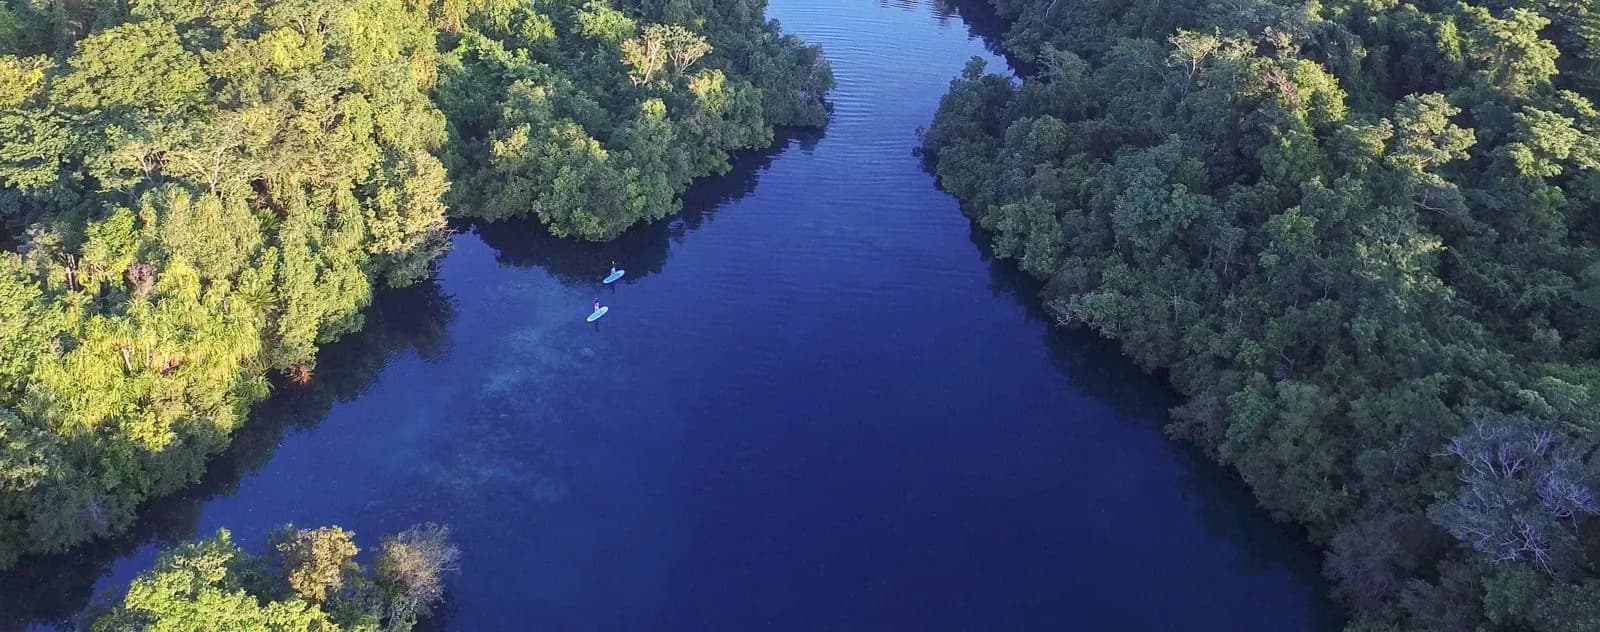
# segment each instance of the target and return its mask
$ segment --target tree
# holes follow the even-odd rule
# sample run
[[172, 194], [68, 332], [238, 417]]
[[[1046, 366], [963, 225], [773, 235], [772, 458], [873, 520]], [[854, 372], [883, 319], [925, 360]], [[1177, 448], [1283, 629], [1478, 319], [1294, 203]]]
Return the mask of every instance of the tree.
[[1450, 119], [1460, 113], [1460, 109], [1450, 105], [1441, 94], [1409, 95], [1395, 107], [1395, 131], [1388, 153], [1387, 162], [1391, 167], [1414, 173], [1423, 173], [1452, 161], [1467, 158], [1466, 150], [1474, 143], [1471, 132], [1453, 124]]
[[91, 36], [78, 43], [76, 53], [67, 60], [67, 71], [52, 88], [52, 94], [61, 107], [89, 114], [127, 109], [163, 112], [199, 107], [205, 102], [205, 85], [208, 79], [196, 56], [184, 48], [173, 25], [158, 21], [124, 24]]
[[417, 526], [383, 540], [375, 572], [378, 583], [384, 586], [401, 617], [409, 619], [425, 615], [443, 599], [445, 592], [444, 577], [459, 571], [460, 550], [449, 541], [449, 528], [430, 523]]
[[651, 29], [663, 29], [667, 32], [662, 36], [667, 43], [667, 55], [673, 66], [674, 77], [682, 77], [690, 66], [712, 51], [712, 46], [701, 36], [681, 26], [675, 25], [653, 25], [647, 28], [647, 32]]
[[1555, 61], [1559, 54], [1557, 47], [1540, 36], [1540, 31], [1550, 24], [1550, 20], [1535, 11], [1523, 8], [1511, 9], [1503, 18], [1497, 18], [1485, 7], [1461, 5], [1461, 20], [1465, 22], [1469, 44], [1466, 49], [1480, 80], [1511, 97], [1527, 97], [1537, 88], [1546, 84], [1558, 72]]
[[1584, 479], [1580, 461], [1552, 428], [1542, 428], [1526, 417], [1490, 417], [1476, 421], [1466, 433], [1448, 442], [1446, 452], [1462, 461], [1461, 488], [1455, 499], [1434, 505], [1431, 515], [1441, 526], [1495, 562], [1530, 560], [1552, 575], [1572, 568], [1577, 542], [1574, 525], [1582, 517], [1600, 513], [1600, 502]]
[[324, 527], [316, 529], [295, 529], [291, 523], [277, 530], [268, 540], [276, 556], [276, 562], [285, 575], [289, 588], [302, 597], [316, 603], [324, 602], [343, 586], [345, 576], [355, 568], [354, 557], [359, 551], [354, 542], [353, 534], [338, 527]]

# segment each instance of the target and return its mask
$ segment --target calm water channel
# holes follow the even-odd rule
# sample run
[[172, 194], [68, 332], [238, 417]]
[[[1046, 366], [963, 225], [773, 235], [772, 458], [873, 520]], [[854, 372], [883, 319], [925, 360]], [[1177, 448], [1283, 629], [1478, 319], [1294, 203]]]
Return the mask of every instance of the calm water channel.
[[[0, 578], [0, 629], [46, 628], [70, 617], [97, 592], [115, 592], [152, 563], [158, 547], [227, 527], [250, 550], [278, 523], [345, 525], [366, 545], [419, 521], [447, 522], [464, 552], [463, 569], [436, 626], [453, 630], [1062, 630], [1067, 629], [1298, 630], [1338, 625], [1309, 548], [1271, 520], [1227, 474], [1161, 434], [1170, 393], [1090, 334], [1057, 331], [1035, 306], [1037, 286], [986, 254], [980, 238], [912, 152], [950, 80], [973, 54], [1004, 67], [954, 10], [936, 5], [865, 0], [774, 0], [769, 15], [828, 52], [839, 81], [831, 126], [739, 160], [732, 174], [703, 183], [688, 196], [683, 227], [647, 226], [606, 247], [552, 241], [531, 225], [465, 226], [434, 284], [381, 295], [365, 331], [328, 348], [313, 385], [277, 395], [198, 489], [154, 503], [135, 534], [66, 556], [39, 560]], [[612, 258], [630, 272], [620, 286], [598, 286]], [[612, 307], [598, 326], [582, 322], [596, 296]]]

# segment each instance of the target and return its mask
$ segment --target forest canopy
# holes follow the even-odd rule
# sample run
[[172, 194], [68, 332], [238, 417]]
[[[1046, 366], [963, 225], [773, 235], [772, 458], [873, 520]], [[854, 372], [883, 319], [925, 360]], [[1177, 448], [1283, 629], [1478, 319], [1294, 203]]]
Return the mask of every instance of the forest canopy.
[[441, 64], [440, 106], [448, 118], [451, 139], [445, 157], [457, 182], [449, 201], [460, 213], [491, 220], [534, 215], [558, 236], [608, 240], [639, 221], [659, 219], [678, 210], [678, 196], [692, 178], [727, 171], [729, 150], [762, 148], [773, 142], [773, 126], [819, 126], [828, 115], [821, 100], [834, 81], [818, 50], [763, 23], [761, 3], [699, 1], [640, 4], [653, 9], [650, 18], [596, 1], [547, 14], [543, 5], [519, 0], [489, 0], [490, 8], [450, 23], [444, 37], [450, 52]]
[[296, 0], [0, 0], [0, 568], [29, 553], [53, 552], [127, 528], [141, 500], [177, 490], [195, 479], [274, 384], [310, 380], [320, 345], [359, 328], [374, 286], [414, 284], [448, 246], [447, 217], [536, 218], [557, 235], [597, 240], [671, 213], [691, 178], [727, 170], [729, 152], [771, 143], [773, 125], [821, 125], [832, 77], [820, 53], [765, 21], [762, 1], [748, 1]]
[[1162, 1], [992, 0], [1009, 25], [1007, 52], [1036, 70], [1018, 84], [974, 62], [953, 85], [924, 141], [941, 181], [992, 236], [994, 251], [1045, 281], [1044, 300], [1061, 323], [1094, 327], [1148, 369], [1164, 369], [1186, 399], [1170, 428], [1238, 471], [1267, 510], [1300, 524], [1328, 550], [1325, 569], [1341, 599], [1356, 610], [1351, 629], [1600, 629], [1600, 506], [1594, 491], [1600, 418], [1600, 258], [1600, 7], [1587, 0], [1458, 1], [1328, 0]]

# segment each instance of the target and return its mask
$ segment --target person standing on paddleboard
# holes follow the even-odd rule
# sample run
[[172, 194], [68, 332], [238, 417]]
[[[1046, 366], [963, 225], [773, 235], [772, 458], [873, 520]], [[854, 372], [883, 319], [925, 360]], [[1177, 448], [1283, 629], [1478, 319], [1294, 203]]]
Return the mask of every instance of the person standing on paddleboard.
[[599, 298], [595, 298], [593, 305], [593, 310], [598, 311], [601, 306]]

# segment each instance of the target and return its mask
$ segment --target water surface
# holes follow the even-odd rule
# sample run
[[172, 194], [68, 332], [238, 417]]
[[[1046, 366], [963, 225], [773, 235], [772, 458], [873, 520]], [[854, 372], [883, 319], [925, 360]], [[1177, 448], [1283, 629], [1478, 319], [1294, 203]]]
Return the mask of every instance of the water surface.
[[[275, 396], [201, 487], [154, 504], [137, 532], [68, 556], [37, 560], [0, 580], [0, 627], [43, 625], [68, 617], [96, 590], [113, 593], [150, 565], [159, 546], [227, 527], [252, 550], [277, 523], [345, 525], [367, 544], [419, 521], [447, 522], [464, 551], [463, 570], [437, 623], [443, 629], [670, 630], [1088, 629], [1283, 630], [1322, 628], [1334, 620], [1308, 548], [1270, 521], [1227, 474], [1161, 434], [1169, 392], [1091, 335], [1060, 332], [1035, 306], [1037, 287], [1006, 262], [989, 261], [978, 235], [912, 152], [950, 80], [973, 54], [1004, 67], [950, 7], [864, 0], [777, 0], [769, 12], [789, 30], [825, 47], [840, 81], [827, 131], [787, 137], [771, 150], [742, 157], [731, 174], [704, 182], [687, 196], [684, 226], [648, 225], [605, 247], [558, 242], [528, 224], [464, 226], [435, 283], [382, 295], [365, 331], [327, 349], [314, 384]], [[612, 258], [630, 273], [617, 287], [598, 284]], [[612, 309], [597, 325], [582, 321], [597, 296]]]

